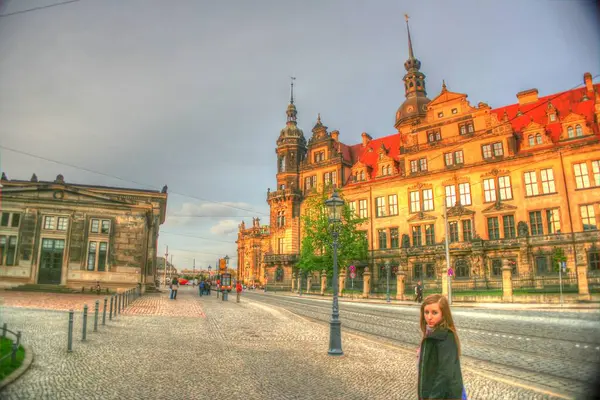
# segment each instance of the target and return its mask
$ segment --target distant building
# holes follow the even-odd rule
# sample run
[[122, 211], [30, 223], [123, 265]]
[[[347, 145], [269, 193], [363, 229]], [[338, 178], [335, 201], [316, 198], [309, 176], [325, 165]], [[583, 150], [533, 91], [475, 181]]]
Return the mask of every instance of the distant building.
[[297, 124], [297, 111], [292, 98], [287, 108], [287, 123], [277, 138], [277, 189], [266, 193], [271, 215], [269, 224], [261, 226], [257, 217], [249, 228], [242, 220], [238, 234], [238, 277], [245, 282], [256, 281], [289, 285], [300, 253], [304, 200], [318, 191], [339, 187], [344, 198], [358, 216], [368, 218], [361, 228], [369, 243], [369, 261], [357, 270], [359, 277], [367, 265], [371, 270], [373, 289], [385, 287], [385, 262], [390, 261], [395, 270], [405, 271], [408, 284], [417, 280], [440, 280], [446, 267], [444, 209], [447, 205], [450, 258], [457, 282], [464, 282], [465, 287], [483, 279], [500, 279], [503, 259], [509, 259], [515, 276], [530, 277], [557, 275], [552, 256], [555, 249], [564, 250], [568, 270], [579, 278], [589, 273], [597, 286], [600, 278], [600, 85], [593, 83], [591, 74], [584, 73], [581, 88], [539, 97], [537, 88], [517, 93], [517, 103], [493, 109], [486, 103], [470, 104], [465, 94], [450, 91], [444, 82], [439, 93], [431, 100], [427, 97], [425, 76], [421, 71], [421, 63], [414, 55], [409, 33], [409, 57], [405, 64], [404, 86], [405, 96], [395, 115], [395, 133], [377, 139], [363, 132], [359, 144], [342, 144], [338, 130], [329, 132], [319, 116], [308, 141]]
[[35, 173], [29, 181], [9, 180], [3, 172], [1, 179], [0, 261], [0, 279], [6, 287], [29, 283], [64, 285], [75, 288], [94, 286], [98, 280], [102, 287], [133, 287], [141, 284], [143, 288], [154, 287], [156, 276], [157, 243], [160, 225], [165, 221], [167, 198], [167, 189], [165, 185], [162, 192], [145, 190], [65, 183], [63, 175], [58, 175], [54, 182], [38, 181]]

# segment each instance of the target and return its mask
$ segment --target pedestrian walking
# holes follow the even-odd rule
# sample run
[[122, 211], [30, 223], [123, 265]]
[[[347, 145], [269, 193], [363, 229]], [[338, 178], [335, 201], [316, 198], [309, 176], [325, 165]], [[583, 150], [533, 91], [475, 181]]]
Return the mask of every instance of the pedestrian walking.
[[439, 293], [427, 296], [421, 306], [420, 321], [420, 327], [423, 335], [420, 347], [417, 351], [418, 365], [418, 399], [466, 399], [466, 393], [464, 388], [460, 363], [460, 343], [451, 313], [447, 298]]
[[199, 296], [201, 297], [203, 295], [204, 289], [204, 281], [201, 281], [199, 285]]
[[416, 287], [415, 285], [415, 301], [419, 303], [423, 301], [423, 288], [422, 283], [420, 280], [417, 283]]
[[241, 293], [243, 289], [241, 283], [238, 281], [236, 285], [236, 302], [239, 303], [240, 303], [240, 301]]
[[176, 299], [179, 285], [177, 278], [174, 278], [172, 282], [171, 288], [172, 290], [171, 295], [171, 299]]

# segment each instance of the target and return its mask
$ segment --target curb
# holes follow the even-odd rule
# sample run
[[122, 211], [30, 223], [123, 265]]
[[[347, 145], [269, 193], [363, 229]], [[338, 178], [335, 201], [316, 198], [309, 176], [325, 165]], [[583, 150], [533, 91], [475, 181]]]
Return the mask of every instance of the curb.
[[30, 367], [33, 363], [34, 355], [30, 347], [22, 344], [22, 346], [25, 352], [25, 357], [21, 366], [14, 371], [8, 376], [1, 381], [0, 382], [0, 391], [23, 375]]

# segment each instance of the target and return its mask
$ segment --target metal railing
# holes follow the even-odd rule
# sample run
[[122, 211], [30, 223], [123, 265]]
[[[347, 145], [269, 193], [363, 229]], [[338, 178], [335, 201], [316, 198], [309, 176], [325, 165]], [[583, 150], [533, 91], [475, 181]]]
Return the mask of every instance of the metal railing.
[[20, 345], [21, 335], [21, 331], [15, 332], [7, 328], [7, 323], [4, 323], [2, 329], [2, 339], [6, 338], [6, 334], [9, 333], [15, 336], [16, 340], [13, 342], [12, 347], [10, 353], [0, 357], [0, 364], [10, 357], [12, 363], [14, 364], [16, 361], [16, 356]]

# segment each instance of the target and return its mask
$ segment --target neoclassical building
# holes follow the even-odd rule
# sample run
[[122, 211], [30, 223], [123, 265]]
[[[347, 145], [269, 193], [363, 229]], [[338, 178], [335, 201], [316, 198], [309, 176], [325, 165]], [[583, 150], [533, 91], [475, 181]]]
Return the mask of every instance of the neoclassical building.
[[338, 130], [329, 131], [319, 115], [308, 141], [298, 125], [293, 95], [287, 109], [287, 122], [277, 138], [277, 189], [266, 191], [271, 221], [264, 227], [256, 218], [250, 228], [240, 223], [238, 237], [238, 277], [245, 280], [289, 283], [299, 254], [302, 232], [300, 217], [303, 213], [303, 200], [320, 190], [334, 185], [341, 189], [344, 198], [358, 215], [368, 219], [361, 227], [369, 242], [369, 267], [373, 273], [372, 286], [382, 283], [385, 262], [390, 260], [395, 270], [405, 271], [409, 282], [419, 279], [440, 279], [445, 272], [445, 207], [447, 211], [450, 260], [456, 281], [500, 277], [503, 259], [509, 259], [516, 277], [548, 276], [554, 273], [552, 256], [557, 248], [563, 249], [570, 273], [582, 267], [594, 278], [600, 274], [600, 84], [594, 84], [590, 73], [585, 73], [579, 88], [543, 96], [535, 89], [518, 92], [516, 103], [494, 109], [484, 102], [472, 105], [465, 94], [451, 91], [444, 81], [438, 94], [429, 99], [426, 89], [426, 78], [414, 53], [410, 35], [408, 31], [409, 56], [405, 63], [404, 87], [405, 99], [396, 111], [393, 135], [376, 138], [363, 131], [357, 144], [343, 144]]
[[66, 182], [61, 174], [53, 181], [39, 181], [34, 173], [30, 181], [9, 179], [2, 172], [0, 195], [0, 285], [6, 287], [27, 284], [49, 284], [62, 285], [74, 288], [89, 288], [99, 282], [102, 288], [127, 288], [141, 286], [143, 290], [154, 288], [157, 277], [157, 243], [160, 225], [165, 221], [167, 198], [167, 186], [160, 191], [86, 185]]

